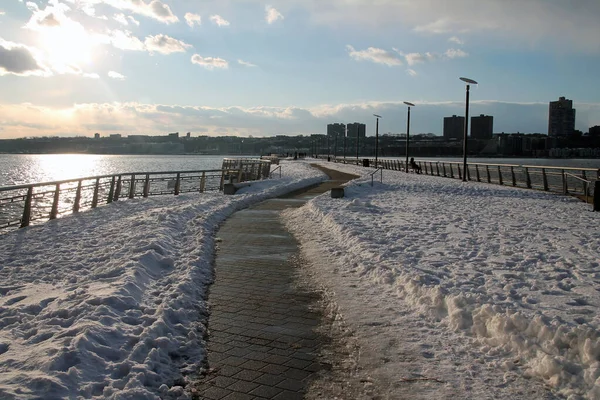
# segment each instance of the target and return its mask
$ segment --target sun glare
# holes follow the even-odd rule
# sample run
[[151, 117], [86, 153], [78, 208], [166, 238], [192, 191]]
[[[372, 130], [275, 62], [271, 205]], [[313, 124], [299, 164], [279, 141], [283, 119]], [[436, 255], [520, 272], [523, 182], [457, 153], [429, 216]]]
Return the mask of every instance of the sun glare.
[[63, 25], [44, 30], [42, 37], [42, 45], [47, 55], [49, 60], [53, 65], [64, 68], [92, 63], [92, 50], [93, 42], [85, 30], [79, 25], [74, 24], [72, 25]]
[[50, 154], [37, 157], [38, 167], [43, 173], [45, 181], [55, 181], [95, 175], [98, 171], [98, 162], [101, 156], [77, 154], [62, 154], [58, 155]]

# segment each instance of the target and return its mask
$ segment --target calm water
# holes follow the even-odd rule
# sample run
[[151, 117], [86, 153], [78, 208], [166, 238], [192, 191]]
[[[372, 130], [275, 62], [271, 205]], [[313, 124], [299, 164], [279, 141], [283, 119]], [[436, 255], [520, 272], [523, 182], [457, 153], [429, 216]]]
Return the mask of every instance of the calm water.
[[26, 155], [0, 154], [0, 186], [12, 185], [63, 180], [82, 177], [132, 172], [149, 172], [220, 169], [224, 156], [168, 155], [90, 155], [68, 154], [36, 155]]
[[[22, 155], [0, 154], [0, 186], [4, 186], [30, 183], [54, 181], [90, 176], [132, 172], [145, 172], [193, 170], [220, 169], [224, 156], [168, 155], [81, 155], [75, 154], [41, 155]], [[505, 164], [556, 166], [590, 168], [600, 168], [600, 159], [547, 159], [487, 158], [469, 158], [470, 162]], [[462, 158], [424, 158], [421, 160], [443, 161], [462, 161]]]

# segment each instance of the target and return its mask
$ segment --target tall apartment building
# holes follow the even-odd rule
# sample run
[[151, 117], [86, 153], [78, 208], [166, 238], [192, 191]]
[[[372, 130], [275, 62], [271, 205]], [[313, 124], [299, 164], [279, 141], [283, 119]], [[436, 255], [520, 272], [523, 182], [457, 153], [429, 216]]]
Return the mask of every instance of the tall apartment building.
[[341, 123], [336, 123], [332, 124], [328, 124], [327, 127], [327, 136], [332, 137], [336, 137], [336, 136], [340, 137], [344, 137], [346, 128], [345, 124]]
[[347, 125], [347, 137], [350, 138], [356, 138], [357, 136], [360, 138], [365, 138], [366, 136], [366, 126], [365, 124], [354, 122], [356, 123], [351, 123]]
[[451, 117], [444, 117], [444, 123], [443, 136], [445, 140], [452, 139], [462, 139], [464, 134], [464, 130], [465, 118], [462, 116], [458, 116], [454, 115]]
[[558, 101], [553, 101], [549, 103], [549, 113], [548, 136], [550, 137], [569, 136], [573, 134], [575, 127], [575, 119], [576, 111], [573, 107], [573, 101], [561, 96]]
[[493, 116], [487, 116], [482, 114], [479, 116], [473, 116], [471, 119], [471, 138], [476, 139], [491, 139], [493, 136]]

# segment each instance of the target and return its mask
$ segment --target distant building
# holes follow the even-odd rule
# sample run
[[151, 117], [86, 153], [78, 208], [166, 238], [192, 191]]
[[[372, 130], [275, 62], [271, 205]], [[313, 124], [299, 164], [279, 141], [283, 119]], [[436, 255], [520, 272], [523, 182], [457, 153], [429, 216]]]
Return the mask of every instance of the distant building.
[[600, 137], [600, 126], [589, 127], [589, 136], [596, 137]]
[[186, 138], [189, 138], [187, 139], [191, 138], [191, 132], [187, 132], [186, 134]]
[[177, 138], [179, 138], [179, 132], [174, 132], [176, 133], [170, 133], [169, 132], [168, 137], [172, 139]]
[[464, 131], [465, 117], [453, 115], [452, 117], [444, 117], [444, 123], [443, 136], [445, 140], [452, 139], [463, 139]]
[[100, 134], [99, 133], [95, 133], [94, 135], [94, 139], [99, 139], [100, 138]]
[[574, 132], [576, 111], [573, 107], [573, 101], [561, 96], [558, 101], [553, 101], [549, 103], [549, 115], [548, 136], [552, 137], [571, 136]]
[[333, 124], [328, 124], [327, 127], [327, 136], [332, 137], [338, 136], [339, 137], [344, 137], [346, 128], [345, 124], [339, 123], [335, 123]]
[[111, 134], [110, 133], [109, 138], [114, 139], [120, 139], [122, 137], [121, 134]]
[[471, 138], [476, 139], [492, 139], [493, 135], [493, 116], [487, 116], [482, 114], [479, 116], [475, 116], [471, 118]]
[[365, 124], [354, 122], [356, 123], [353, 123], [347, 124], [347, 137], [350, 138], [356, 138], [357, 136], [360, 138], [365, 138], [366, 136], [366, 126]]

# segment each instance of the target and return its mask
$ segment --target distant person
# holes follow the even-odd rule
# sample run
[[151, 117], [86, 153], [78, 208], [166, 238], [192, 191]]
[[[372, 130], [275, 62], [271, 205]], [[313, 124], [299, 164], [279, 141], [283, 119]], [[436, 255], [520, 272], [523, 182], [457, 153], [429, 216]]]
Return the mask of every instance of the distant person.
[[410, 165], [414, 172], [418, 173], [419, 175], [421, 172], [421, 167], [415, 162], [414, 157], [411, 157], [410, 161]]

